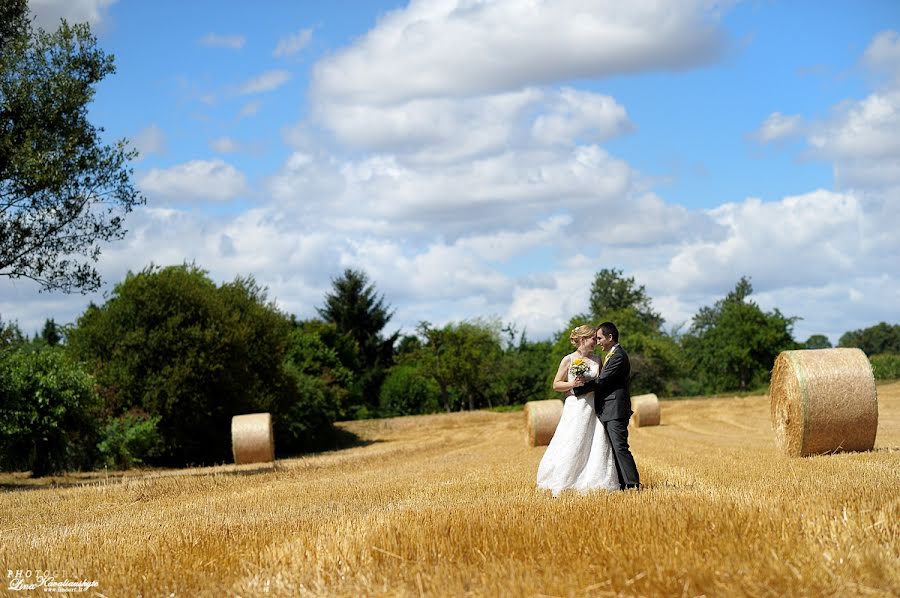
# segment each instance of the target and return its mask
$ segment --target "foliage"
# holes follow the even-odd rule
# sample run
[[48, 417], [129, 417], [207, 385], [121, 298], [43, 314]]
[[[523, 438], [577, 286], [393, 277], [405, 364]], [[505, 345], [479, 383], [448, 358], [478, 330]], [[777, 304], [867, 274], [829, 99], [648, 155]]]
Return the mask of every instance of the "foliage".
[[810, 336], [803, 344], [804, 349], [825, 349], [833, 347], [830, 341], [825, 335], [818, 334]]
[[62, 470], [90, 466], [94, 458], [93, 451], [96, 440], [96, 422], [100, 404], [92, 377], [76, 364], [67, 359], [59, 348], [44, 348], [37, 350], [26, 347], [0, 354], [0, 457], [3, 467], [9, 469], [30, 469], [35, 478]]
[[742, 277], [731, 292], [713, 306], [701, 308], [695, 317], [690, 331], [683, 339], [683, 346], [689, 366], [690, 383], [684, 383], [689, 395], [731, 390], [746, 390], [766, 384], [774, 360], [781, 351], [795, 348], [796, 344], [792, 337], [792, 328], [796, 318], [786, 317], [777, 309], [767, 313], [762, 311], [756, 303], [747, 299], [752, 292], [752, 286], [746, 277]]
[[874, 374], [876, 380], [896, 380], [900, 379], [900, 354], [894, 353], [885, 353], [881, 354], [872, 355], [869, 359], [872, 365]]
[[99, 82], [115, 71], [112, 57], [99, 49], [87, 23], [70, 26], [63, 21], [56, 32], [32, 31], [26, 3], [21, 0], [6, 0], [0, 9], [3, 24], [0, 30], [0, 276], [35, 279], [44, 289], [93, 291], [100, 286], [100, 277], [93, 265], [100, 253], [100, 243], [124, 237], [124, 215], [145, 201], [131, 184], [131, 169], [125, 165], [137, 155], [128, 149], [124, 139], [111, 146], [101, 143], [102, 128], [97, 128], [88, 121], [88, 108]]
[[633, 277], [624, 278], [622, 270], [604, 268], [597, 273], [591, 287], [589, 308], [596, 325], [604, 321], [614, 321], [620, 328], [619, 321], [612, 318], [613, 313], [620, 313], [630, 310], [635, 321], [645, 330], [658, 330], [662, 324], [663, 320], [660, 315], [651, 308], [651, 299], [647, 296], [644, 285], [637, 285]]
[[465, 408], [473, 409], [507, 403], [503, 381], [509, 363], [504, 360], [500, 340], [500, 327], [498, 323], [478, 320], [447, 324], [444, 328], [434, 328], [427, 322], [422, 322], [417, 329], [424, 341], [423, 348], [414, 354], [414, 359], [421, 369], [435, 380], [439, 388], [441, 404], [446, 411]]
[[143, 464], [146, 458], [156, 456], [162, 447], [163, 441], [159, 433], [158, 426], [161, 416], [148, 417], [144, 412], [132, 411], [117, 417], [110, 418], [105, 424], [101, 433], [101, 440], [98, 444], [98, 449], [104, 464], [108, 467], [120, 469], [128, 469], [135, 465]]
[[288, 447], [293, 452], [314, 450], [332, 446], [335, 440], [335, 430], [332, 424], [339, 416], [339, 405], [334, 402], [333, 395], [327, 384], [322, 378], [300, 373], [289, 363], [284, 366], [291, 383], [291, 387], [296, 393], [296, 398], [285, 405], [274, 428], [275, 442], [276, 449], [283, 453], [283, 447]]
[[[295, 404], [305, 400], [296, 384], [299, 378], [286, 370], [285, 363], [292, 323], [267, 300], [264, 292], [252, 278], [241, 278], [218, 287], [195, 265], [160, 268], [152, 266], [136, 274], [130, 273], [115, 289], [105, 305], [89, 307], [69, 333], [68, 348], [88, 365], [97, 377], [109, 414], [116, 416], [136, 407], [159, 419], [159, 429], [164, 442], [159, 461], [176, 464], [220, 462], [230, 459], [230, 420], [236, 414], [271, 411], [276, 431], [281, 424], [280, 418], [304, 409]], [[276, 447], [287, 452], [296, 450], [289, 437]], [[319, 413], [318, 397], [313, 397], [314, 405], [308, 408]], [[323, 420], [328, 421], [330, 412], [323, 413]]]
[[892, 325], [885, 322], [881, 322], [873, 326], [867, 328], [847, 332], [840, 337], [838, 347], [855, 347], [860, 349], [870, 356], [882, 353], [900, 353], [900, 324]]
[[[290, 334], [285, 360], [296, 374], [320, 379], [322, 383], [322, 392], [330, 409], [334, 410], [335, 419], [347, 417], [346, 406], [359, 403], [358, 396], [361, 391], [354, 375], [360, 361], [359, 351], [355, 342], [338, 330], [336, 324], [313, 320], [296, 323]], [[307, 382], [305, 387], [310, 388]]]
[[358, 377], [356, 382], [359, 388], [357, 409], [376, 410], [378, 404], [379, 390], [387, 369], [394, 363], [394, 345], [399, 336], [399, 332], [384, 337], [383, 331], [394, 315], [385, 303], [383, 296], [379, 296], [365, 273], [357, 270], [346, 269], [341, 276], [333, 280], [333, 291], [326, 294], [324, 307], [316, 309], [324, 321], [334, 323], [339, 331], [355, 341], [359, 352], [357, 367]]
[[435, 379], [426, 372], [422, 371], [419, 366], [412, 364], [397, 365], [390, 369], [382, 386], [380, 394], [379, 414], [383, 417], [388, 417], [438, 412], [440, 408], [440, 389]]
[[6, 348], [14, 347], [23, 344], [25, 341], [25, 337], [16, 323], [4, 323], [1, 317], [0, 319], [0, 351]]

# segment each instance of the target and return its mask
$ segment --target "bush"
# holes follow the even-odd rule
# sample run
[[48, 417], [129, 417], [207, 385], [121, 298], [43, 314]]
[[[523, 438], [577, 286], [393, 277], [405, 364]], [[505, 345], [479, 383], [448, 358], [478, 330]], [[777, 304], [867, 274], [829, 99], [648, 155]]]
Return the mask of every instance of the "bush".
[[390, 369], [381, 388], [379, 399], [380, 407], [380, 414], [385, 417], [431, 413], [440, 411], [440, 390], [437, 383], [431, 378], [424, 375], [419, 368], [413, 365], [399, 365]]
[[874, 374], [876, 380], [891, 380], [900, 379], [900, 354], [894, 353], [885, 353], [874, 355], [869, 358], [873, 368]]
[[[68, 350], [89, 365], [100, 384], [107, 412], [116, 417], [135, 408], [159, 420], [157, 426], [164, 445], [150, 463], [171, 466], [225, 462], [231, 459], [230, 425], [233, 415], [270, 411], [274, 424], [294, 426], [277, 446], [287, 452], [310, 446], [310, 439], [329, 435], [335, 410], [315, 392], [308, 394], [314, 402], [304, 405], [305, 396], [298, 393], [296, 379], [286, 370], [285, 361], [292, 328], [290, 320], [266, 299], [265, 293], [250, 277], [217, 286], [202, 269], [189, 265], [162, 268], [150, 267], [118, 284], [104, 306], [91, 306], [68, 333]], [[299, 412], [304, 414], [304, 434], [295, 433]], [[312, 433], [313, 426], [325, 425], [323, 434]], [[294, 447], [290, 439], [302, 441]]]
[[5, 469], [30, 470], [35, 478], [59, 471], [93, 466], [96, 456], [95, 451], [100, 400], [96, 392], [93, 378], [76, 364], [69, 361], [59, 348], [46, 348], [37, 350], [22, 348], [0, 354], [0, 463]]
[[160, 416], [151, 417], [144, 413], [136, 412], [129, 412], [120, 417], [109, 419], [101, 432], [102, 439], [98, 445], [99, 452], [106, 466], [121, 469], [127, 469], [144, 463], [144, 459], [158, 455], [162, 445], [162, 439], [157, 428]]

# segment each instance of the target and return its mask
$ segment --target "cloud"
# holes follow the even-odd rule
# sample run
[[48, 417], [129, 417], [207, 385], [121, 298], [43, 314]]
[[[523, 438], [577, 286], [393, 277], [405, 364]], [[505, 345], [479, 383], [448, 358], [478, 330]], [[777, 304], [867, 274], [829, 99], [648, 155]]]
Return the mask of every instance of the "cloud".
[[525, 0], [476, 3], [431, 2], [414, 0], [407, 7], [384, 15], [377, 26], [352, 46], [316, 64], [313, 75], [313, 94], [321, 104], [331, 102], [380, 105], [400, 103], [416, 98], [478, 95], [579, 78], [598, 77], [652, 70], [678, 70], [708, 63], [719, 56], [725, 44], [709, 1], [689, 0], [675, 4], [647, 1], [624, 3], [612, 0], [564, 0], [552, 3], [537, 3]]
[[267, 92], [277, 89], [290, 80], [290, 72], [283, 70], [270, 70], [248, 81], [241, 85], [239, 90], [241, 94], [251, 94]]
[[60, 19], [64, 19], [69, 23], [89, 22], [92, 27], [103, 25], [108, 15], [109, 7], [115, 4], [118, 0], [29, 0], [28, 4], [30, 10], [35, 17], [35, 24], [40, 27], [52, 31], [58, 27]]
[[307, 28], [280, 39], [272, 55], [277, 58], [284, 58], [296, 54], [309, 45], [312, 39], [313, 33], [313, 29]]
[[223, 136], [210, 141], [210, 148], [217, 153], [235, 153], [240, 150], [240, 146], [236, 141], [229, 137]]
[[759, 129], [751, 136], [763, 143], [768, 143], [781, 140], [798, 134], [802, 131], [803, 123], [803, 118], [799, 115], [784, 115], [779, 112], [774, 112], [768, 116]]
[[242, 49], [246, 42], [246, 38], [241, 35], [221, 35], [213, 33], [209, 33], [199, 40], [201, 45], [209, 47], [215, 47], [233, 49]]
[[166, 169], [152, 169], [141, 177], [138, 182], [139, 187], [147, 193], [178, 201], [202, 200], [224, 202], [240, 197], [248, 191], [244, 175], [233, 166], [219, 159], [214, 160], [195, 160]]
[[585, 135], [589, 135], [592, 142], [602, 142], [631, 130], [633, 126], [628, 119], [625, 108], [608, 96], [567, 88], [562, 89], [549, 103], [548, 110], [536, 118], [532, 127], [532, 136], [545, 143], [571, 145], [577, 143], [578, 139]]
[[243, 118], [255, 115], [258, 113], [262, 106], [262, 102], [257, 100], [246, 103], [241, 109], [239, 116]]
[[131, 140], [133, 147], [138, 150], [139, 154], [138, 160], [141, 160], [149, 155], [163, 153], [165, 149], [165, 136], [161, 128], [154, 123], [146, 127], [135, 134]]
[[862, 63], [873, 72], [886, 76], [889, 83], [895, 86], [900, 86], [900, 35], [897, 31], [887, 30], [876, 35], [864, 53]]
[[752, 198], [740, 203], [728, 203], [708, 211], [709, 217], [726, 232], [717, 239], [703, 239], [685, 243], [676, 249], [663, 272], [658, 273], [666, 288], [681, 294], [701, 294], [732, 286], [741, 275], [749, 275], [760, 289], [794, 286], [822, 285], [834, 279], [852, 277], [857, 271], [857, 265], [869, 259], [870, 249], [866, 248], [867, 231], [878, 224], [869, 221], [863, 200], [854, 195], [820, 190], [802, 195], [787, 197], [777, 202], [765, 202]]

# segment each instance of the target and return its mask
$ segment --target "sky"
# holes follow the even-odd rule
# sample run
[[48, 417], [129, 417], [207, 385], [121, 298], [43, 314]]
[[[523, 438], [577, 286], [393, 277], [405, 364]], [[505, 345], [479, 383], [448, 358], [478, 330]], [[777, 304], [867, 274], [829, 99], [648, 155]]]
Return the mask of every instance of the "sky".
[[40, 292], [32, 281], [0, 277], [0, 317], [33, 336], [47, 319], [73, 324], [91, 301], [102, 304], [125, 275], [149, 267], [196, 263], [218, 284], [251, 274], [285, 313], [311, 319], [345, 268], [361, 269], [395, 312], [388, 329], [412, 334], [421, 320], [437, 326], [474, 318], [497, 318], [535, 340], [550, 338], [587, 309], [590, 287], [599, 269], [616, 268], [644, 287], [667, 330], [685, 330], [700, 307], [714, 304], [747, 275], [759, 307], [797, 317], [795, 339], [823, 333], [835, 344], [844, 332], [900, 319], [900, 3], [895, 0], [742, 1], [686, 0], [344, 0], [335, 2], [164, 0], [30, 0], [37, 24], [52, 29], [61, 19], [89, 22], [103, 50], [114, 55], [117, 72], [100, 83], [89, 116], [109, 143], [125, 137], [140, 153], [132, 178], [147, 204], [127, 217], [125, 239], [104, 246], [97, 266], [105, 281], [102, 291], [87, 295]]

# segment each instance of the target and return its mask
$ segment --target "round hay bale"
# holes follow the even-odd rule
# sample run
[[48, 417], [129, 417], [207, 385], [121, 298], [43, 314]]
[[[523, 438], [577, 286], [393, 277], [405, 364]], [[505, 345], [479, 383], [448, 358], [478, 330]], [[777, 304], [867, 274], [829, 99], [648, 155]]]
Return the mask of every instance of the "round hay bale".
[[274, 443], [271, 414], [267, 412], [233, 416], [231, 425], [232, 449], [235, 464], [270, 462], [274, 461]]
[[529, 446], [543, 446], [548, 445], [554, 434], [562, 414], [563, 406], [563, 401], [556, 399], [551, 400], [531, 401], [526, 403], [524, 408], [526, 435], [526, 440]]
[[876, 387], [870, 362], [864, 352], [858, 349], [837, 348], [830, 349], [785, 351], [779, 354], [775, 361], [770, 384], [770, 398], [771, 416], [777, 445], [786, 455], [794, 457], [848, 451], [867, 451], [873, 448], [877, 430], [878, 416]]
[[656, 426], [660, 424], [660, 406], [658, 398], [656, 394], [651, 393], [631, 397], [632, 407], [633, 413], [630, 419], [630, 424], [634, 427]]

